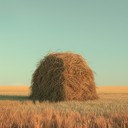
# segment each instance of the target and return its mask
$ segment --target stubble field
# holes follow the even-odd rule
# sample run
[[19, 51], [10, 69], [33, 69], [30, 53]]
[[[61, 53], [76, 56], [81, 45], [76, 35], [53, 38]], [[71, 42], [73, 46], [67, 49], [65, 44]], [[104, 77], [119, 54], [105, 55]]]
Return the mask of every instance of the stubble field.
[[99, 96], [98, 100], [82, 102], [74, 101], [63, 102], [53, 103], [48, 102], [48, 101], [40, 103], [38, 101], [34, 104], [31, 100], [28, 99], [28, 96], [30, 93], [29, 87], [25, 86], [21, 86], [17, 87], [13, 86], [0, 86], [0, 128], [128, 128], [128, 86], [99, 86], [97, 87], [97, 91]]

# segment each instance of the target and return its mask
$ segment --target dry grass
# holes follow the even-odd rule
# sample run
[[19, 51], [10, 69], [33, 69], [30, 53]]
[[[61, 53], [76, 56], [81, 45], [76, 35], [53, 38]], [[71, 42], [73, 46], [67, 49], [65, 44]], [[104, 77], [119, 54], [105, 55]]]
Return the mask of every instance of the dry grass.
[[[128, 86], [122, 87], [98, 87], [97, 90], [98, 94], [100, 98], [98, 100], [92, 101], [81, 102], [75, 101], [62, 102], [54, 103], [45, 102], [39, 103], [38, 101], [34, 104], [33, 105], [32, 101], [28, 100], [27, 96], [29, 95], [29, 87], [2, 87], [1, 85], [0, 89], [0, 128], [54, 128], [128, 128]], [[8, 93], [10, 89], [11, 93]], [[11, 92], [15, 92], [15, 94], [14, 94]], [[21, 93], [19, 93], [20, 91], [21, 89]]]
[[101, 86], [97, 87], [97, 92], [100, 93], [128, 93], [128, 86]]
[[[5, 94], [10, 95], [23, 95], [28, 96], [30, 93], [30, 87], [28, 86], [0, 86], [0, 95], [7, 95]], [[98, 94], [105, 93], [128, 93], [128, 86], [97, 86], [96, 89]]]
[[30, 89], [29, 88], [31, 87], [27, 86], [0, 86], [0, 95], [19, 95], [28, 96], [30, 93]]

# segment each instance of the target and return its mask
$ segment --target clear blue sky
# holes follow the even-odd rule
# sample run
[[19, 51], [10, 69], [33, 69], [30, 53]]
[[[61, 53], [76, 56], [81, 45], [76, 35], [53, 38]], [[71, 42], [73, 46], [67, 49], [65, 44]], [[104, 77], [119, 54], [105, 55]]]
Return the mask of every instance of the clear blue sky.
[[97, 85], [128, 85], [128, 1], [126, 0], [62, 0], [0, 0], [0, 85], [30, 85], [31, 79], [32, 74], [36, 68], [37, 62], [45, 55], [49, 52], [57, 51], [69, 51], [81, 54], [88, 62], [90, 66], [95, 73], [95, 80]]

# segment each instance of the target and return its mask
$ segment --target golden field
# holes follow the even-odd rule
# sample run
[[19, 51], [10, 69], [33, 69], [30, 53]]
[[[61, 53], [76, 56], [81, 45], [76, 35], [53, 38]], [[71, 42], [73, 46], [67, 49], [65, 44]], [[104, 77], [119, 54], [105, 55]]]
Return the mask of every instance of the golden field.
[[[0, 86], [0, 95], [7, 95], [5, 94], [10, 95], [29, 95], [30, 93], [30, 87], [28, 86]], [[117, 94], [122, 93], [128, 93], [128, 86], [97, 86], [96, 90], [97, 88], [97, 91], [98, 94], [105, 93], [119, 93]]]
[[34, 104], [28, 97], [30, 93], [29, 87], [27, 86], [0, 86], [0, 128], [128, 128], [128, 86], [98, 86], [97, 88], [97, 92], [99, 96], [99, 100], [81, 102], [77, 101], [73, 101], [52, 103], [48, 102], [48, 101], [40, 103], [38, 101]]

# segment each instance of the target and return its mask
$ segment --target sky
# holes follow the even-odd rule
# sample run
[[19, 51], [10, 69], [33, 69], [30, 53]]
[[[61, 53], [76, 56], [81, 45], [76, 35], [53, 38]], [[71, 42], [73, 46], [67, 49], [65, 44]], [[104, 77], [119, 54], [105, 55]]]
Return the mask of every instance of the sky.
[[0, 85], [24, 85], [31, 86], [31, 81], [32, 75], [36, 68], [39, 61], [46, 55], [51, 52], [64, 52], [68, 51], [80, 54], [85, 58], [91, 68], [94, 72], [96, 86], [128, 86], [128, 14], [128, 0], [61, 0], [6, 0], [0, 0]]

